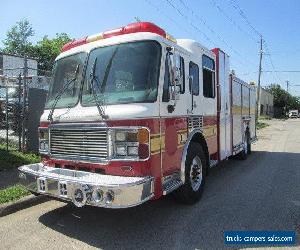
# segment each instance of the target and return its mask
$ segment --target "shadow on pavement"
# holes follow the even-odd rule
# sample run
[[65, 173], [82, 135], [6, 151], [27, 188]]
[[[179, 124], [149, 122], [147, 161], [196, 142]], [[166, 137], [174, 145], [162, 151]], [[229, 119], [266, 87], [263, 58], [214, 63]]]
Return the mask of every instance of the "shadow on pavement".
[[211, 170], [207, 180], [206, 189], [200, 203], [193, 206], [189, 206], [178, 204], [169, 196], [157, 201], [151, 201], [138, 207], [116, 210], [91, 207], [77, 208], [69, 204], [51, 211], [41, 216], [38, 220], [46, 226], [69, 237], [79, 240], [97, 248], [110, 249], [175, 249], [220, 249], [228, 247], [233, 248], [243, 248], [243, 245], [229, 246], [224, 245], [223, 232], [227, 230], [296, 230], [299, 244], [300, 226], [300, 186], [299, 182], [300, 172], [299, 168], [300, 154], [280, 153], [258, 151], [249, 156], [248, 161], [229, 160]]

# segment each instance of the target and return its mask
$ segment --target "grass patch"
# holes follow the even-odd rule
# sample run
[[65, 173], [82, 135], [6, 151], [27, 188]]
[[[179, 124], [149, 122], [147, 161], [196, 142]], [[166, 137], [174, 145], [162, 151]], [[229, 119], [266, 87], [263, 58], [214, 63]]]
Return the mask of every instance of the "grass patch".
[[259, 119], [262, 120], [272, 120], [272, 117], [266, 116], [260, 116]]
[[6, 203], [9, 202], [18, 200], [23, 197], [29, 195], [30, 193], [26, 188], [21, 185], [15, 185], [2, 190], [0, 190], [0, 204]]
[[41, 161], [41, 157], [35, 154], [29, 153], [25, 153], [19, 152], [13, 149], [9, 149], [9, 151], [6, 151], [6, 146], [0, 144], [0, 171], [4, 169], [14, 168], [19, 167], [19, 166], [28, 164], [37, 163]]
[[256, 125], [257, 130], [260, 130], [261, 129], [269, 126], [269, 124], [259, 121], [258, 121]]

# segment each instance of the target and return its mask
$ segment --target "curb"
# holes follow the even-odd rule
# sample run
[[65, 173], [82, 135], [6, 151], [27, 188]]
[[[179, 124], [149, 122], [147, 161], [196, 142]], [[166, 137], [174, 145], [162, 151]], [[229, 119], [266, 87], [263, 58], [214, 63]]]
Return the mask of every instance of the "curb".
[[28, 208], [35, 205], [48, 201], [50, 199], [46, 196], [42, 195], [37, 196], [33, 195], [29, 195], [24, 197], [19, 200], [12, 202], [10, 202], [0, 205], [0, 217], [2, 217], [18, 211], [24, 209]]

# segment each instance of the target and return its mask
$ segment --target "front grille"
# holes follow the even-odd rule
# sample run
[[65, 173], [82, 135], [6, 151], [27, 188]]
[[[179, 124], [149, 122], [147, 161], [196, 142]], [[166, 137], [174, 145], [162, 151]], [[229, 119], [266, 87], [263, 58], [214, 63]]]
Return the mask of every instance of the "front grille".
[[84, 126], [80, 128], [68, 127], [59, 127], [55, 128], [55, 126], [50, 129], [50, 153], [52, 158], [59, 159], [74, 160], [78, 161], [91, 162], [100, 162], [108, 158], [107, 129], [102, 127], [86, 127]]

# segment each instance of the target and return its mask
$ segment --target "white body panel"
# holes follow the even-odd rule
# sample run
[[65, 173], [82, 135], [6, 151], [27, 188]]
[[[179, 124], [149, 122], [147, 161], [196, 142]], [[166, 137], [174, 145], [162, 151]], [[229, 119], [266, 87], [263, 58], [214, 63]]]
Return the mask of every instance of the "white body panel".
[[247, 127], [250, 133], [250, 138], [254, 140], [255, 134], [255, 107], [256, 101], [255, 99], [256, 95], [255, 88], [252, 86], [232, 75], [232, 108], [233, 142], [233, 150], [236, 154], [241, 148], [241, 145], [243, 142]]
[[219, 138], [220, 142], [220, 160], [226, 159], [227, 157], [231, 155], [231, 136], [232, 138], [231, 131], [231, 122], [230, 95], [229, 86], [230, 88], [229, 79], [229, 57], [223, 51], [219, 51], [219, 74], [220, 106], [220, 114], [219, 112], [220, 120], [220, 133]]
[[240, 82], [232, 81], [232, 116], [233, 134], [233, 147], [240, 144], [242, 141], [242, 127], [241, 129], [242, 122], [241, 117], [242, 119], [242, 97], [241, 99], [242, 94], [242, 90]]

